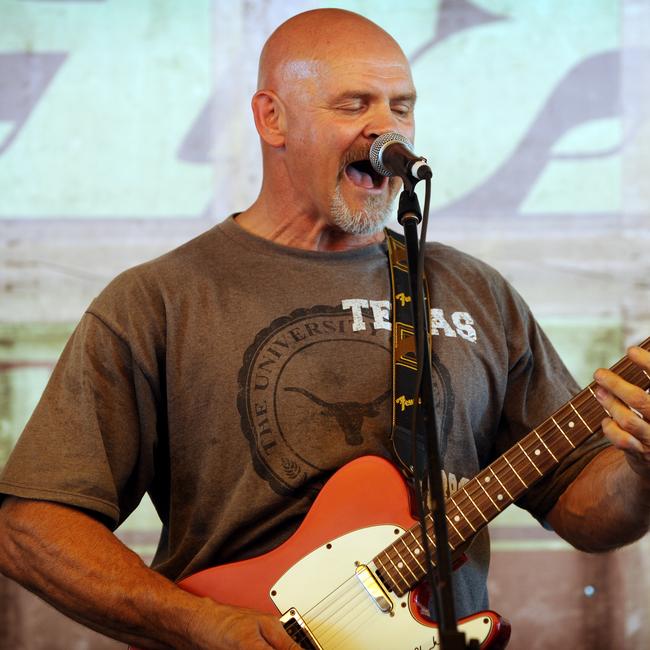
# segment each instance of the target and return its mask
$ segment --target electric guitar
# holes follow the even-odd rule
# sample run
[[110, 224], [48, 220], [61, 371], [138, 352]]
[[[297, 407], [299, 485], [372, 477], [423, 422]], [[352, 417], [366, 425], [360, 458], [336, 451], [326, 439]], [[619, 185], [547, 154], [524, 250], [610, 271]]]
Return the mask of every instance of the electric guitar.
[[[279, 615], [284, 627], [301, 648], [309, 650], [434, 650], [439, 644], [436, 624], [427, 619], [416, 588], [426, 575], [420, 525], [410, 515], [409, 492], [400, 472], [387, 460], [367, 455], [350, 462], [334, 474], [324, 486], [298, 530], [286, 542], [263, 556], [208, 569], [182, 580], [178, 586], [197, 595], [210, 597], [219, 602]], [[596, 399], [593, 382], [445, 501], [452, 558], [457, 558], [474, 535], [599, 428], [605, 411]], [[458, 621], [467, 638], [479, 639], [481, 649], [504, 649], [510, 637], [510, 625], [495, 612], [484, 611]], [[648, 391], [650, 376], [625, 357], [611, 368], [624, 379]], [[429, 546], [435, 548], [432, 515], [426, 517]], [[640, 345], [649, 351], [650, 337]]]

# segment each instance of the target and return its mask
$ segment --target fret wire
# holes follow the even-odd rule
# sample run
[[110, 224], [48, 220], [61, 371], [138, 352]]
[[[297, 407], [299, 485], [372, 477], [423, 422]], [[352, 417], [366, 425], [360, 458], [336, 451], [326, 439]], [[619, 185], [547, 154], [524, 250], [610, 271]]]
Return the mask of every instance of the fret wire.
[[543, 474], [539, 469], [532, 459], [531, 459], [529, 455], [522, 446], [520, 442], [518, 442], [517, 445], [522, 451], [525, 455], [528, 460], [532, 465], [541, 477]]
[[[598, 400], [594, 391], [591, 385], [588, 388], [589, 391], [593, 397], [594, 400], [599, 404]], [[604, 410], [607, 412], [605, 408]]]
[[[555, 463], [560, 462], [551, 448], [558, 445], [552, 438], [559, 436], [557, 441], [565, 439], [573, 449], [576, 445], [566, 432], [560, 422], [566, 426], [570, 422], [571, 414], [566, 412], [570, 409], [577, 415], [589, 434], [598, 429], [598, 425], [590, 426], [586, 420], [599, 417], [599, 411], [605, 411], [595, 397], [592, 383], [556, 414], [557, 418], [553, 415], [539, 427], [542, 434], [536, 429], [516, 444], [524, 455], [512, 455], [512, 462], [504, 455], [501, 459], [506, 463], [523, 486], [527, 489], [528, 485], [522, 478], [515, 467], [527, 460], [527, 465], [532, 465], [539, 474], [544, 475], [524, 447], [525, 444], [531, 450], [536, 446], [535, 437], [543, 446]], [[464, 508], [470, 502], [487, 523], [488, 520], [478, 506], [469, 490], [474, 490], [476, 499], [482, 500], [481, 490], [498, 511], [502, 511], [481, 482], [480, 475], [476, 475], [476, 485], [471, 482], [450, 500], [471, 529], [477, 531], [460, 506], [462, 500]], [[644, 370], [639, 370], [625, 357], [619, 363], [612, 367], [612, 371], [629, 376], [624, 377], [632, 383], [645, 384], [644, 378], [650, 381], [650, 375]], [[489, 471], [511, 500], [515, 499], [504, 482], [506, 478], [502, 481], [492, 467], [488, 466]], [[460, 539], [465, 540], [463, 535], [448, 515], [446, 519]], [[404, 545], [415, 559], [421, 570], [425, 569], [404, 540]], [[417, 547], [421, 546], [413, 532], [409, 531]], [[434, 548], [435, 543], [427, 530], [426, 536]], [[576, 431], [579, 435], [580, 441], [584, 440], [583, 432]], [[642, 345], [647, 344], [650, 348], [650, 337]], [[386, 555], [389, 562], [394, 565], [392, 558]], [[404, 578], [398, 570], [399, 576], [404, 582]], [[541, 427], [547, 427], [545, 432]], [[567, 454], [563, 452], [560, 458]], [[395, 549], [401, 559], [401, 554]], [[582, 414], [578, 409], [584, 410]], [[476, 487], [480, 487], [480, 492]]]
[[[551, 427], [548, 420], [540, 425], [540, 430], [542, 430], [544, 435], [552, 446], [556, 446], [552, 439], [553, 434], [561, 435], [566, 440], [575, 448], [575, 444], [566, 435], [560, 423], [552, 417], [554, 428]], [[595, 418], [603, 410], [599, 403], [586, 394], [587, 400], [582, 400], [588, 407], [584, 410], [584, 414], [587, 419]], [[519, 442], [528, 448], [535, 445], [532, 442], [535, 436], [539, 439], [552, 457], [558, 463], [558, 459], [553, 453], [537, 430], [534, 430]], [[586, 427], [586, 435], [590, 435], [599, 427], [595, 426], [591, 427], [581, 418]], [[513, 460], [514, 468], [521, 469], [525, 469], [524, 465], [520, 468], [518, 460]], [[532, 460], [526, 450], [522, 448], [522, 452]], [[587, 436], [580, 436], [582, 442]], [[548, 424], [549, 428], [544, 431], [544, 429]]]
[[[435, 550], [436, 545], [435, 542], [435, 535], [433, 518], [433, 514], [429, 513], [428, 517], [430, 520], [431, 526], [427, 525], [427, 538], [433, 549]], [[448, 537], [448, 543], [452, 550], [456, 550], [456, 544], [455, 546]], [[463, 536], [456, 530], [458, 534], [461, 542], [464, 541]], [[449, 518], [447, 513], [444, 514], [448, 522], [450, 523]], [[429, 532], [434, 533], [433, 539], [429, 533]], [[445, 503], [446, 504], [448, 500], [446, 500]]]
[[610, 369], [620, 375], [626, 375], [622, 377], [629, 381], [635, 377], [640, 378], [640, 374], [643, 374], [645, 371], [634, 364], [630, 359], [626, 357]]
[[[454, 497], [449, 498], [455, 506], [458, 511], [469, 525], [472, 529], [473, 533], [477, 531], [461, 509], [454, 499]], [[462, 491], [465, 492], [465, 490]]]
[[[431, 537], [430, 532], [434, 532], [433, 529], [433, 517], [432, 513], [429, 513], [426, 518], [425, 521], [426, 530], [425, 531], [427, 539], [430, 545], [432, 550], [435, 550], [436, 546], [435, 539]], [[426, 521], [428, 518], [429, 522]], [[419, 529], [419, 524], [417, 526]]]
[[392, 547], [395, 551], [400, 559], [400, 561], [398, 564], [398, 568], [400, 563], [405, 566], [407, 567], [413, 577], [417, 580], [417, 576], [416, 575], [412, 570], [408, 562], [405, 561], [403, 556], [401, 554], [397, 548], [397, 544], [396, 543], [392, 545]]
[[574, 404], [570, 402], [571, 407], [573, 410], [578, 416], [586, 428], [590, 431], [591, 431], [591, 429], [584, 420], [579, 412], [573, 405]]
[[395, 546], [398, 542], [402, 544], [404, 554], [405, 562], [411, 562], [408, 566], [411, 568], [412, 564], [411, 560], [409, 560], [409, 557], [417, 562], [417, 556], [409, 546], [406, 539], [406, 534], [402, 534], [395, 544]]
[[486, 518], [481, 509], [479, 509], [474, 500], [471, 496], [468, 490], [465, 491], [465, 492], [476, 510], [478, 511], [481, 516], [485, 521], [487, 523], [489, 520]]
[[[592, 398], [587, 395], [587, 399], [579, 400], [575, 400], [567, 404], [567, 407], [562, 414], [562, 417], [566, 419], [565, 424], [569, 423], [576, 420], [575, 416], [577, 415], [582, 421], [585, 426], [590, 429], [586, 422], [582, 418], [579, 409], [585, 409], [591, 402]], [[559, 421], [563, 421], [561, 417]], [[568, 428], [573, 429], [573, 426]]]
[[[599, 414], [603, 412], [610, 416], [608, 411], [599, 402], [591, 385], [587, 388], [593, 397], [593, 400], [589, 400], [587, 408], [582, 409], [586, 418], [590, 420], [592, 415], [600, 421], [602, 419]], [[588, 427], [591, 431], [595, 427]]]
[[543, 445], [546, 449], [547, 451], [557, 464], [559, 462], [555, 455], [553, 453], [546, 444], [543, 439], [539, 434], [535, 428], [533, 431], [539, 440]]
[[[402, 581], [408, 590], [409, 585], [399, 569], [391, 558], [389, 554], [389, 549], [387, 549], [385, 553], [384, 553], [387, 559], [395, 570], [397, 574]], [[398, 588], [399, 586], [393, 575], [393, 580]]]
[[446, 517], [449, 524], [451, 525], [461, 541], [465, 541], [463, 535], [459, 532], [457, 528], [449, 516], [449, 512], [447, 512]]
[[550, 451], [543, 439], [539, 435], [536, 429], [533, 430], [519, 442], [524, 448], [525, 453], [530, 456], [536, 456], [539, 463], [538, 467], [544, 467], [546, 463], [550, 463], [546, 469], [550, 468], [557, 459]]
[[529, 438], [525, 438], [520, 443], [523, 448], [523, 450], [530, 462], [538, 472], [540, 478], [546, 474], [555, 464], [554, 459], [549, 455], [541, 444], [532, 436]]
[[506, 487], [499, 478], [498, 476], [490, 466], [489, 468], [491, 472], [501, 486], [508, 495], [510, 499], [510, 500], [514, 500], [512, 495], [508, 490]]
[[[510, 450], [511, 452], [515, 451], [520, 453], [510, 453], [510, 458], [508, 461], [510, 469], [514, 472], [520, 482], [526, 486], [526, 488], [530, 487], [541, 475], [537, 469], [537, 474], [533, 473], [530, 461], [525, 454], [521, 453], [515, 446]], [[526, 477], [527, 481], [522, 477]]]
[[[555, 456], [555, 459], [559, 461], [564, 455], [562, 448], [566, 442], [564, 434], [561, 431], [560, 427], [552, 421], [547, 421], [537, 429], [541, 432], [540, 437], [547, 446], [548, 450]], [[556, 454], [550, 450], [555, 450]]]
[[[517, 443], [511, 450], [519, 453], [509, 453], [511, 465], [518, 471], [526, 475], [534, 473], [533, 480], [542, 477], [547, 470], [550, 469], [557, 460], [557, 456], [553, 455], [548, 447], [541, 439], [536, 439], [537, 433], [528, 436]], [[542, 444], [549, 453], [548, 457], [541, 455]], [[537, 454], [537, 463], [533, 458], [533, 454]], [[538, 442], [542, 442], [541, 446]]]
[[[416, 550], [423, 551], [422, 546], [410, 528], [408, 532], [412, 538], [416, 545]], [[425, 567], [421, 564], [418, 558], [418, 554], [413, 552], [409, 549], [409, 550], [413, 556], [416, 560], [421, 571], [425, 571]]]
[[[593, 404], [592, 399], [588, 393], [588, 390], [594, 385], [593, 383], [577, 395], [565, 406], [563, 410], [568, 410], [569, 407], [576, 411], [575, 407], [582, 408], [590, 404]], [[566, 417], [572, 417], [571, 415]]]
[[528, 486], [519, 475], [511, 464], [506, 456], [504, 454], [504, 459], [508, 465], [512, 470], [523, 485], [527, 488]]
[[478, 484], [481, 488], [488, 498], [499, 512], [502, 510], [492, 498], [489, 493], [483, 486], [481, 481], [478, 481]]
[[[475, 485], [478, 481], [477, 475], [466, 485], [455, 493], [453, 499], [453, 504], [470, 526], [473, 532], [476, 532], [471, 523], [464, 514], [464, 509], [470, 505], [470, 504], [483, 515], [471, 496], [470, 489], [475, 488]], [[459, 534], [461, 541], [465, 541], [467, 537], [458, 531], [457, 527], [450, 521]], [[451, 507], [448, 512], [452, 512]], [[459, 519], [458, 515], [455, 516]]]
[[394, 582], [390, 573], [386, 568], [384, 563], [381, 558], [381, 555], [386, 554], [383, 552], [381, 552], [372, 560], [377, 564], [381, 565], [380, 568], [385, 576], [386, 576], [386, 578]]
[[556, 417], [551, 418], [558, 429], [573, 448], [575, 448], [575, 446], [573, 443], [560, 426], [557, 422], [555, 418]]

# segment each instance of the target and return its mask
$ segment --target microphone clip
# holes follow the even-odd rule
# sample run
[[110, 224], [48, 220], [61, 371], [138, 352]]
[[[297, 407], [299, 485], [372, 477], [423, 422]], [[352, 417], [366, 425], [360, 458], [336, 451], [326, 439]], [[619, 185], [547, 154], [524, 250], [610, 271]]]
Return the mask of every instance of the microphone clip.
[[[412, 183], [404, 178], [404, 188], [400, 195], [397, 213], [397, 220], [400, 225], [404, 226], [406, 222], [413, 220], [418, 225], [422, 220], [422, 215], [419, 202], [418, 197], [414, 190], [415, 183]], [[407, 182], [410, 187], [406, 188]]]

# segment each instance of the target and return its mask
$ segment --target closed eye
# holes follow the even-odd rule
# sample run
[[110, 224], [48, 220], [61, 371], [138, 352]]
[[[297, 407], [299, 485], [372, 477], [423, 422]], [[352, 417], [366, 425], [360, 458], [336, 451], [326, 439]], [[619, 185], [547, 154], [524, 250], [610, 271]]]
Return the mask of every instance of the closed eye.
[[396, 114], [406, 116], [411, 114], [413, 110], [413, 104], [395, 104], [391, 106], [391, 110]]
[[358, 112], [364, 109], [365, 105], [360, 102], [356, 102], [354, 103], [349, 103], [337, 106], [337, 109], [346, 112]]

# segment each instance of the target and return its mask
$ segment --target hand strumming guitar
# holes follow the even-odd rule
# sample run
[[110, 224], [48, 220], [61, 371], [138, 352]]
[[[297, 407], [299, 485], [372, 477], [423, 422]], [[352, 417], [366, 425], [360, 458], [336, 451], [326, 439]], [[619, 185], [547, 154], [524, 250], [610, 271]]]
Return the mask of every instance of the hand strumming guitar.
[[217, 604], [205, 598], [206, 610], [192, 621], [188, 648], [211, 650], [300, 650], [298, 645], [288, 636], [279, 620], [271, 615], [262, 614], [246, 609]]

